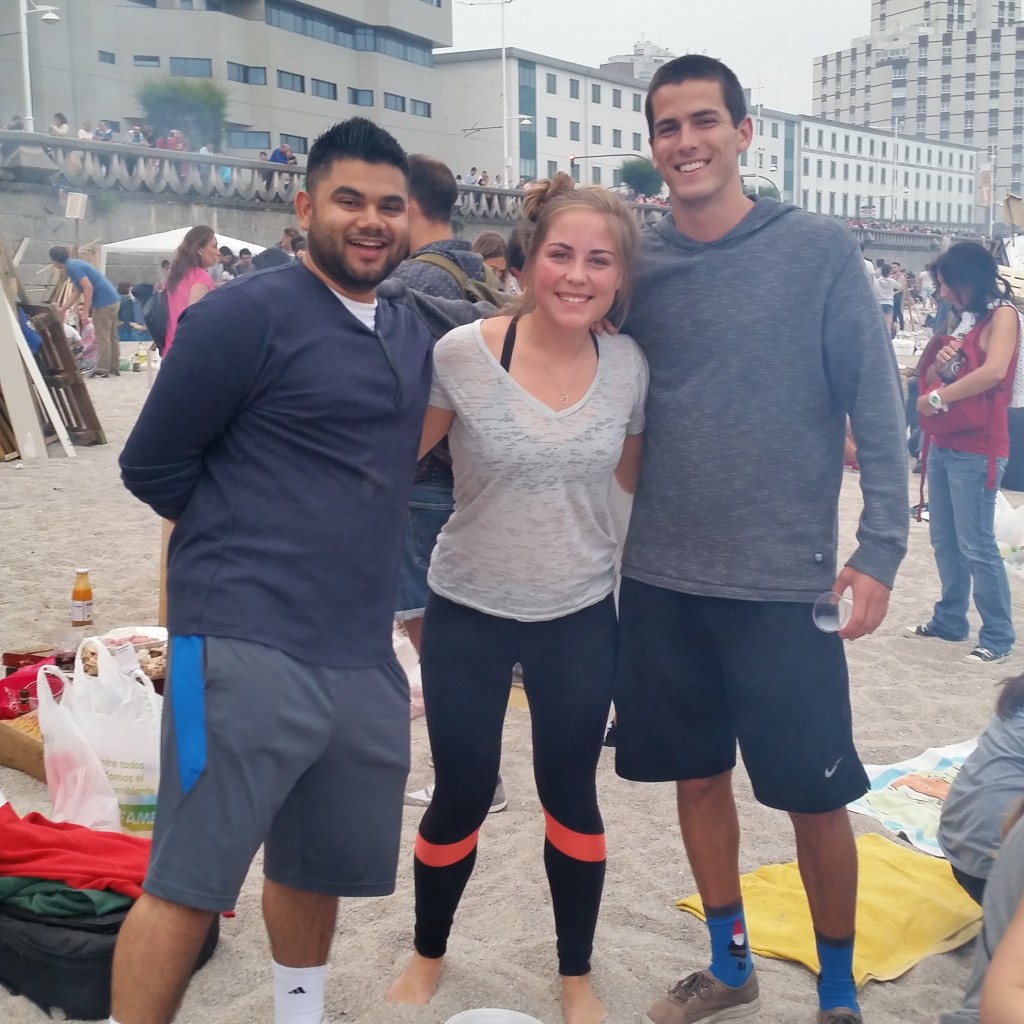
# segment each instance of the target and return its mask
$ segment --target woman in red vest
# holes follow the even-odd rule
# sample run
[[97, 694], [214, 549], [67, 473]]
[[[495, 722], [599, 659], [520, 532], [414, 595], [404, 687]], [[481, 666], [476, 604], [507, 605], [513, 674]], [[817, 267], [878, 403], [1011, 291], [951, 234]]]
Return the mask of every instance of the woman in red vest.
[[1015, 641], [1008, 578], [993, 534], [996, 497], [1009, 452], [1007, 416], [1019, 354], [1021, 320], [993, 257], [978, 243], [957, 243], [935, 261], [933, 269], [941, 296], [952, 303], [960, 321], [952, 336], [935, 336], [923, 353], [918, 368], [920, 395], [917, 406], [924, 435], [930, 534], [941, 584], [941, 596], [928, 623], [908, 628], [909, 635], [961, 642], [970, 636], [967, 614], [973, 582], [974, 602], [982, 621], [978, 642], [966, 660], [982, 664], [1001, 661], [1009, 655]]

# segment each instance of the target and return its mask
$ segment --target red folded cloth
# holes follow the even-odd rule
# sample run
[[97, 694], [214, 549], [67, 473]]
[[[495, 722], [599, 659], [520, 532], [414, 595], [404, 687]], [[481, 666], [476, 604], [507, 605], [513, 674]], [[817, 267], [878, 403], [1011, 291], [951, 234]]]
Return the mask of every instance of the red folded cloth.
[[118, 833], [92, 830], [78, 824], [53, 822], [34, 811], [20, 819], [10, 804], [0, 805], [0, 876], [15, 876], [60, 881], [72, 888], [83, 889], [112, 890], [134, 898], [141, 896], [141, 884], [146, 873], [151, 845], [149, 840]]

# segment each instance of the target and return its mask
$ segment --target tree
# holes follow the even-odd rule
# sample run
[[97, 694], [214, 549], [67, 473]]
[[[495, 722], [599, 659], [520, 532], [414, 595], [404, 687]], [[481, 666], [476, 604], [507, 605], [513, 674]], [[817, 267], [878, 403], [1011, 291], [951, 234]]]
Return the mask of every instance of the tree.
[[197, 149], [203, 145], [220, 143], [225, 128], [229, 97], [228, 89], [215, 82], [173, 78], [165, 78], [146, 83], [139, 88], [136, 95], [144, 114], [145, 121], [153, 127], [155, 137], [165, 136], [170, 129], [175, 128], [183, 131], [192, 149]]
[[621, 169], [621, 181], [631, 189], [637, 195], [657, 196], [661, 191], [663, 183], [662, 177], [650, 159], [644, 158], [631, 158], [624, 162]]

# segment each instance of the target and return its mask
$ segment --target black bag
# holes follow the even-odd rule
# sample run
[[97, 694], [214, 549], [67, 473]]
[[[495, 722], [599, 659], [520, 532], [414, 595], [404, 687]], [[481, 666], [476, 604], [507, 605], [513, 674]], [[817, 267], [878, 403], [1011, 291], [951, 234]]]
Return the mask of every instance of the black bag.
[[166, 290], [154, 291], [142, 308], [142, 314], [147, 328], [158, 350], [162, 355], [165, 349], [169, 322], [169, 308]]
[[[23, 995], [49, 1015], [54, 1007], [61, 1010], [67, 1019], [88, 1020], [106, 1020], [111, 1014], [111, 975], [113, 954], [118, 932], [128, 912], [121, 911], [99, 917], [75, 918], [41, 916], [0, 903], [0, 983], [14, 995]], [[200, 953], [195, 969], [202, 967], [211, 957], [219, 939], [219, 917], [215, 916]]]

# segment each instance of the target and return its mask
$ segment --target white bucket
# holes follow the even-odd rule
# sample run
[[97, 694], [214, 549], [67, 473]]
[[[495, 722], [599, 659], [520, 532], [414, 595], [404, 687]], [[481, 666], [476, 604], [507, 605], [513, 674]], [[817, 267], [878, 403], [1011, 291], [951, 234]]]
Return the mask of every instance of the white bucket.
[[448, 1019], [447, 1024], [541, 1024], [541, 1022], [528, 1015], [512, 1010], [493, 1008], [480, 1008], [463, 1011]]

